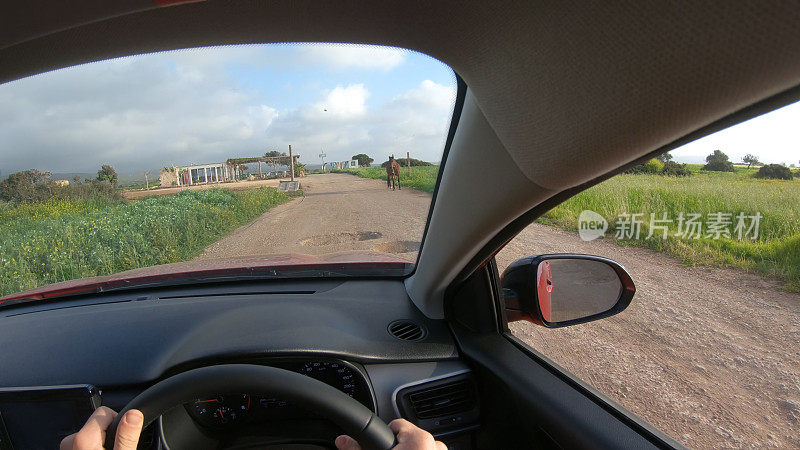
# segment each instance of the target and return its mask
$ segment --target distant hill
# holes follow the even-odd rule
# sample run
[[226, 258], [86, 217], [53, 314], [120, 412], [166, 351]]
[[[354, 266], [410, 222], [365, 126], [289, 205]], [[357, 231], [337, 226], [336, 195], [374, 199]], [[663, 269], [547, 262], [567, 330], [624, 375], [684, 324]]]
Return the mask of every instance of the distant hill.
[[[137, 173], [118, 173], [118, 185], [122, 187], [140, 185], [145, 185], [145, 178], [143, 172], [139, 172]], [[149, 172], [149, 178], [151, 185], [154, 181], [158, 181], [159, 173], [160, 169], [150, 169]]]
[[73, 180], [76, 176], [83, 180], [86, 178], [95, 178], [98, 174], [84, 173], [51, 173], [51, 179], [54, 180], [69, 180], [69, 181]]

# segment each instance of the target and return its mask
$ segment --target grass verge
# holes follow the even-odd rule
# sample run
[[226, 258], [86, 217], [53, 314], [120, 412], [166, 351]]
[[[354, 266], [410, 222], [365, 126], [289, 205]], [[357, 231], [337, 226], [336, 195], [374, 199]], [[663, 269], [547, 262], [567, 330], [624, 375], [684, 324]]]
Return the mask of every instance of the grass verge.
[[246, 191], [232, 191], [221, 189], [186, 191], [171, 196], [153, 196], [131, 203], [111, 203], [87, 200], [58, 200], [28, 204], [0, 204], [0, 295], [5, 295], [59, 281], [114, 273], [131, 269], [187, 260], [196, 256], [206, 247], [234, 229], [253, 220], [274, 206], [288, 201], [291, 197], [272, 188], [262, 188]]
[[[572, 197], [544, 215], [538, 222], [577, 232], [579, 214], [584, 210], [593, 210], [610, 222], [606, 237], [613, 239], [620, 224], [619, 215], [625, 213], [644, 213], [640, 239], [615, 240], [619, 244], [645, 247], [679, 258], [684, 264], [729, 267], [752, 270], [784, 280], [790, 290], [800, 290], [800, 181], [759, 180], [742, 173], [699, 172], [692, 177], [675, 178], [652, 175], [619, 175]], [[729, 229], [733, 233], [736, 222], [735, 216], [740, 212], [750, 216], [761, 213], [757, 240], [737, 239], [736, 235], [715, 239], [706, 237], [707, 227], [703, 227], [703, 237], [696, 239], [675, 237], [678, 227], [677, 218], [681, 212], [702, 214], [702, 220], [707, 222], [709, 214], [720, 212], [734, 215]], [[650, 213], [654, 213], [658, 220], [665, 212], [672, 220], [667, 239], [661, 239], [659, 233], [647, 240], [650, 227]]]
[[[408, 170], [405, 166], [401, 169], [400, 178], [401, 187], [406, 187], [431, 193], [433, 192], [437, 180], [438, 174], [439, 166], [413, 166], [411, 169], [411, 176], [408, 175]], [[386, 172], [384, 167], [366, 167], [365, 168], [334, 170], [331, 172], [338, 173], [349, 173], [364, 178], [377, 179], [386, 181]]]

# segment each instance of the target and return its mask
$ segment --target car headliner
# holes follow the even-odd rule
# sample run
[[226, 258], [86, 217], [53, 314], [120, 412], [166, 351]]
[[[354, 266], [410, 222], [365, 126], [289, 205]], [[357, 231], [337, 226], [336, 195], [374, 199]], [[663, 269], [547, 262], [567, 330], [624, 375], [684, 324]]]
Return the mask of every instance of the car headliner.
[[[0, 82], [75, 64], [131, 54], [207, 45], [278, 42], [345, 42], [389, 45], [422, 51], [450, 65], [470, 89], [439, 188], [415, 275], [407, 281], [410, 296], [427, 315], [440, 316], [443, 290], [490, 241], [518, 217], [565, 190], [590, 181], [657, 149], [664, 149], [684, 137], [767, 98], [787, 92], [780, 102], [797, 100], [793, 88], [800, 83], [800, 9], [796, 3], [680, 2], [636, 1], [604, 2], [583, 1], [485, 2], [369, 1], [328, 2], [308, 1], [214, 1], [159, 7], [145, 0], [120, 3], [95, 0], [78, 4], [52, 1], [9, 2], [0, 7]], [[477, 169], [487, 161], [504, 183], [466, 183], [486, 174]], [[482, 147], [465, 138], [479, 135]], [[486, 208], [463, 208], [472, 201]]]

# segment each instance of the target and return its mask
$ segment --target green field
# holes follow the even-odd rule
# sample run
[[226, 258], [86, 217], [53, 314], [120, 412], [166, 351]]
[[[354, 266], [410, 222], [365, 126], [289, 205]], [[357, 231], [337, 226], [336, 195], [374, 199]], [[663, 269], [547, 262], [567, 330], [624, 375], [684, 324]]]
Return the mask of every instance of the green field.
[[[585, 191], [566, 201], [544, 215], [539, 222], [571, 230], [577, 230], [577, 218], [581, 211], [589, 209], [598, 213], [609, 221], [609, 231], [605, 236], [613, 238], [618, 225], [618, 218], [621, 213], [645, 213], [640, 239], [616, 240], [619, 244], [642, 246], [677, 257], [687, 264], [733, 267], [756, 271], [785, 280], [790, 289], [800, 289], [800, 181], [756, 180], [744, 173], [713, 173], [699, 173], [689, 178], [674, 178], [655, 175], [619, 175]], [[759, 235], [757, 240], [730, 238], [713, 239], [709, 238], [691, 239], [675, 237], [678, 214], [701, 213], [704, 219], [711, 213], [731, 213], [734, 217], [740, 212], [750, 216], [759, 213], [763, 216], [759, 224]], [[668, 238], [664, 240], [658, 238], [646, 239], [651, 212], [658, 218], [664, 213], [673, 220]], [[735, 217], [729, 230], [734, 231]]]
[[[679, 178], [642, 174], [616, 176], [571, 198], [544, 215], [537, 222], [577, 232], [579, 214], [584, 210], [593, 210], [610, 222], [605, 239], [614, 239], [618, 244], [646, 247], [678, 258], [686, 264], [731, 267], [752, 270], [784, 280], [788, 289], [800, 290], [800, 178], [792, 181], [761, 180], [751, 177], [758, 169], [735, 166], [736, 172], [728, 173], [703, 171], [700, 164], [689, 164], [689, 169], [695, 174], [691, 177]], [[677, 232], [677, 218], [680, 212], [701, 214], [704, 221], [709, 213], [732, 213], [730, 229], [733, 238], [705, 239], [706, 228], [699, 239], [678, 238], [673, 235]], [[615, 232], [619, 227], [618, 219], [621, 213], [644, 213], [640, 239], [615, 240]], [[735, 239], [736, 215], [740, 213], [751, 216], [759, 212], [762, 216], [759, 225], [759, 237], [756, 241]], [[412, 182], [403, 185], [430, 192], [435, 184], [438, 167], [412, 167]], [[646, 239], [649, 229], [650, 212], [661, 218], [664, 213], [673, 220], [667, 239], [654, 238]], [[378, 167], [346, 171], [359, 176], [385, 180], [385, 170]]]
[[[407, 187], [431, 193], [433, 192], [438, 175], [439, 166], [415, 166], [411, 168], [411, 175], [409, 178], [407, 168], [402, 168], [400, 175], [400, 179], [401, 187]], [[386, 181], [386, 172], [384, 167], [370, 167], [365, 168], [338, 170], [333, 170], [334, 173], [348, 173], [365, 178], [378, 179]]]
[[[746, 165], [734, 164], [734, 173], [721, 173], [729, 176], [734, 175], [744, 178], [752, 177], [757, 171], [760, 166], [752, 166], [748, 169]], [[718, 174], [722, 172], [708, 171], [703, 170], [704, 164], [699, 164], [687, 163], [686, 166], [688, 169], [694, 173], [701, 174], [709, 174], [713, 175]]]
[[153, 196], [131, 203], [113, 202], [99, 199], [89, 200], [62, 199], [30, 204], [0, 203], [0, 296], [59, 281], [108, 274], [131, 269], [186, 260], [197, 256], [205, 247], [236, 228], [253, 220], [267, 210], [291, 198], [269, 187], [255, 190], [236, 192], [219, 189], [188, 191], [169, 196]]

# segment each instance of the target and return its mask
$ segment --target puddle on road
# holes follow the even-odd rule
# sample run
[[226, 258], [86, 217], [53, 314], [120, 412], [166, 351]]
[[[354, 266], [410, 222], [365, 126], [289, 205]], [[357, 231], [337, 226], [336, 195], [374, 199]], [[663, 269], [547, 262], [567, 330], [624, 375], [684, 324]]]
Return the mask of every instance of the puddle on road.
[[301, 240], [300, 244], [304, 246], [322, 246], [339, 244], [378, 239], [382, 237], [382, 233], [374, 231], [361, 231], [354, 233], [346, 232], [314, 236]]

